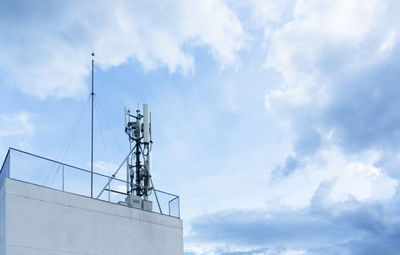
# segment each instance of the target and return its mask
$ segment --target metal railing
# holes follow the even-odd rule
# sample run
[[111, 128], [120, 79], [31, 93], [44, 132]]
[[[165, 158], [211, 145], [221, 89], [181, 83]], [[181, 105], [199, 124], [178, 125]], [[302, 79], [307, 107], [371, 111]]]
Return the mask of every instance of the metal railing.
[[[100, 194], [93, 199], [96, 199], [116, 203], [123, 204], [127, 195], [127, 181], [118, 178], [114, 175], [110, 176], [96, 172], [93, 173], [93, 186], [91, 186], [91, 172], [85, 169], [20, 150], [10, 147], [0, 170], [0, 190], [6, 178], [10, 178], [23, 181], [34, 184], [84, 196], [91, 197], [92, 189], [94, 194]], [[152, 188], [152, 191], [147, 200], [154, 202], [151, 211], [157, 213], [174, 217], [180, 218], [179, 196]], [[127, 163], [125, 159], [122, 164]]]

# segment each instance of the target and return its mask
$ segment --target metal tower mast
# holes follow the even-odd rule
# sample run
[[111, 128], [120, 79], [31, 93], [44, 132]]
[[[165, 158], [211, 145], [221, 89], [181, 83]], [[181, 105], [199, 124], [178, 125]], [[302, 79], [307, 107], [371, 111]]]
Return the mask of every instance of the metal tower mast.
[[143, 104], [143, 113], [138, 109], [134, 116], [129, 109], [125, 108], [125, 133], [128, 135], [130, 144], [131, 152], [129, 157], [128, 155], [127, 174], [127, 180], [129, 184], [127, 188], [127, 192], [129, 197], [128, 204], [132, 203], [135, 199], [137, 200], [141, 198], [147, 200], [152, 190], [151, 171], [151, 150], [152, 144], [151, 119], [151, 113], [149, 113], [148, 104]]
[[92, 78], [91, 97], [91, 102], [92, 106], [91, 113], [91, 196], [93, 199], [93, 126], [94, 120], [93, 122], [94, 114], [94, 74], [94, 58], [95, 54], [92, 52]]

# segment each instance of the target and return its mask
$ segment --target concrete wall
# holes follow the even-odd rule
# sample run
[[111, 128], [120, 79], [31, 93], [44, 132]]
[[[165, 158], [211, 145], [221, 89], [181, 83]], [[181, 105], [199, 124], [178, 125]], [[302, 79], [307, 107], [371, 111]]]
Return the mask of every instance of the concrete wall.
[[61, 254], [114, 255], [154, 255], [183, 255], [183, 240], [182, 221], [175, 218], [144, 211], [63, 192], [10, 179], [7, 179], [5, 184], [6, 190], [5, 194], [6, 212], [5, 224], [6, 228], [5, 237], [6, 255], [56, 255]]

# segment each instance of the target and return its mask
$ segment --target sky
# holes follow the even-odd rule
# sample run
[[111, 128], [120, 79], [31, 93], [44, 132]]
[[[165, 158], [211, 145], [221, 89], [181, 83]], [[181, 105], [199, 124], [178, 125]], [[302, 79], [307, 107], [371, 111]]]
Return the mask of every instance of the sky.
[[0, 155], [6, 155], [8, 147], [14, 147], [85, 168], [90, 168], [90, 118], [91, 52], [95, 51], [95, 170], [110, 175], [130, 150], [124, 130], [124, 106], [137, 109], [137, 104], [148, 103], [153, 115], [153, 177], [155, 188], [180, 195], [186, 255], [222, 254], [228, 255], [373, 254], [400, 254], [400, 99], [400, 2], [396, 0], [252, 0], [84, 1], [45, 1], [1, 0], [0, 8]]

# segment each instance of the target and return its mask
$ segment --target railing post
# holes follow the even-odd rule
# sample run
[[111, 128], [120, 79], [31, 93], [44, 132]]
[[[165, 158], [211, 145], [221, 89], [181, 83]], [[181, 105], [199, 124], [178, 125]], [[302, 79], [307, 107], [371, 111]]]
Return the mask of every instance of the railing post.
[[[180, 200], [179, 196], [176, 196], [168, 202], [169, 214], [169, 216], [177, 217], [180, 218]], [[177, 216], [171, 215], [171, 202], [175, 201], [176, 199], [177, 201], [177, 207], [178, 205], [177, 214], [178, 214]]]
[[108, 179], [108, 200], [110, 203], [110, 191], [111, 193], [110, 189], [110, 185], [111, 181], [109, 176]]
[[64, 164], [62, 164], [62, 191], [64, 191], [64, 184], [65, 186], [64, 179]]
[[157, 190], [153, 189], [156, 200], [159, 208], [160, 214], [163, 214], [162, 211], [158, 198], [157, 193], [156, 195], [156, 191]]
[[8, 155], [8, 176], [6, 177], [11, 178], [10, 174], [11, 172], [10, 167], [11, 169], [11, 150], [12, 152], [11, 148], [9, 148]]
[[180, 218], [180, 198], [181, 197], [177, 196], [178, 200], [178, 218]]
[[0, 188], [1, 188], [6, 178], [9, 178], [10, 172], [10, 148], [7, 152], [6, 156], [0, 169]]

